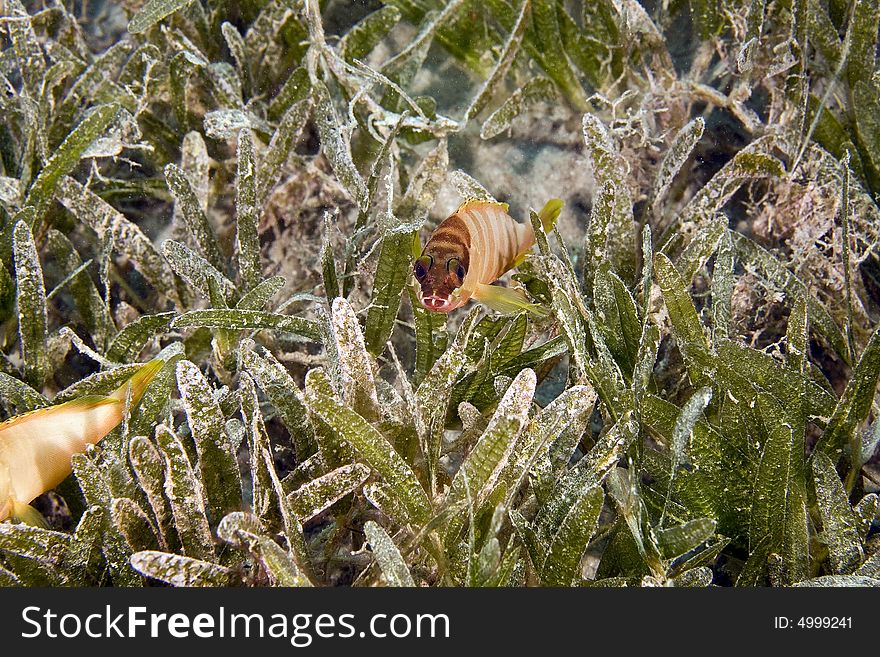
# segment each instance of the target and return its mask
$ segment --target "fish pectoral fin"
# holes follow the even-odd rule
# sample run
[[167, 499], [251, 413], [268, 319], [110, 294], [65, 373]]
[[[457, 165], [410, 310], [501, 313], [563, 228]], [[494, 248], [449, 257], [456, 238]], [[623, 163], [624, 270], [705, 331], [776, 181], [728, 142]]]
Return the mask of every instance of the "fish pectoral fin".
[[548, 317], [549, 313], [545, 308], [529, 302], [523, 291], [519, 290], [484, 284], [478, 284], [472, 297], [492, 309], [503, 314], [513, 314], [526, 311], [542, 317]]
[[28, 504], [16, 501], [12, 501], [12, 510], [11, 517], [29, 526], [47, 529], [48, 524], [44, 517], [34, 508]]

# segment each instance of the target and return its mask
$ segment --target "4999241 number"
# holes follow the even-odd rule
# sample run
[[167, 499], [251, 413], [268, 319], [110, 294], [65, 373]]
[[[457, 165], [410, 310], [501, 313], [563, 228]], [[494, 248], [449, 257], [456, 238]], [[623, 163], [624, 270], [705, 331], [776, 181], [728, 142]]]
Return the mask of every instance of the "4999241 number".
[[814, 617], [809, 616], [805, 617], [801, 617], [793, 624], [800, 629], [852, 629], [852, 617], [836, 617], [818, 616]]

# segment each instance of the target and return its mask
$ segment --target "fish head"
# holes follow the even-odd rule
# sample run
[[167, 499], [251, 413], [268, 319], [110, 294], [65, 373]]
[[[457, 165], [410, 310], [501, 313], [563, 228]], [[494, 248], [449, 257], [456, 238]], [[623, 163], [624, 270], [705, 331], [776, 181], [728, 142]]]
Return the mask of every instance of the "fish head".
[[413, 273], [419, 287], [418, 297], [421, 303], [426, 309], [436, 312], [447, 313], [465, 304], [469, 297], [462, 294], [461, 290], [467, 271], [467, 258], [456, 255], [445, 254], [438, 250], [430, 252], [426, 251], [414, 262]]

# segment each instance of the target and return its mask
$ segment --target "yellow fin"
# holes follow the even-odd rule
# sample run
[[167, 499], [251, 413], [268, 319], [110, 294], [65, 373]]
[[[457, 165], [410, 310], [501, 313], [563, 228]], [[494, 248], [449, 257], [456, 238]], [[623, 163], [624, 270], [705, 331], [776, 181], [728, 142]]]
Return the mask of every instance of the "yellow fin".
[[564, 205], [564, 202], [560, 199], [550, 199], [538, 214], [540, 220], [545, 233], [549, 233], [554, 227]]
[[413, 231], [413, 240], [412, 247], [411, 251], [413, 258], [418, 258], [421, 254], [423, 248], [421, 242], [418, 231]]
[[530, 303], [524, 293], [520, 290], [478, 283], [472, 297], [493, 310], [503, 314], [512, 314], [527, 311], [544, 318], [549, 315], [549, 311], [539, 305]]
[[48, 524], [44, 517], [33, 507], [25, 503], [13, 501], [13, 508], [11, 516], [26, 525], [48, 529]]
[[131, 385], [131, 403], [133, 407], [140, 399], [149, 384], [155, 376], [162, 368], [166, 362], [158, 357], [141, 366], [141, 368], [108, 397], [124, 402], [125, 401], [129, 384]]
[[528, 255], [529, 255], [530, 251], [526, 251], [517, 256], [512, 262], [508, 269], [516, 268], [522, 265]]

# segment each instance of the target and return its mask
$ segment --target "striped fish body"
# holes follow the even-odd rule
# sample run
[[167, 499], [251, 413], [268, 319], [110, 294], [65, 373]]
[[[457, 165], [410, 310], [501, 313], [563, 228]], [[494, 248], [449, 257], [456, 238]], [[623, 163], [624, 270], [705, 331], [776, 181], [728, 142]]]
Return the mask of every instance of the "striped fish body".
[[458, 214], [462, 219], [471, 237], [472, 255], [469, 269], [461, 290], [472, 296], [477, 284], [491, 284], [512, 268], [516, 260], [531, 249], [535, 243], [535, 236], [531, 225], [519, 223], [507, 214], [507, 204], [471, 202], [460, 207]]
[[532, 225], [519, 223], [507, 214], [507, 204], [470, 200], [461, 205], [455, 212], [442, 222], [432, 234], [414, 268], [414, 274], [420, 286], [420, 299], [423, 305], [430, 310], [447, 313], [463, 305], [472, 298], [479, 299], [481, 286], [488, 286], [513, 267], [514, 263], [536, 243]]

